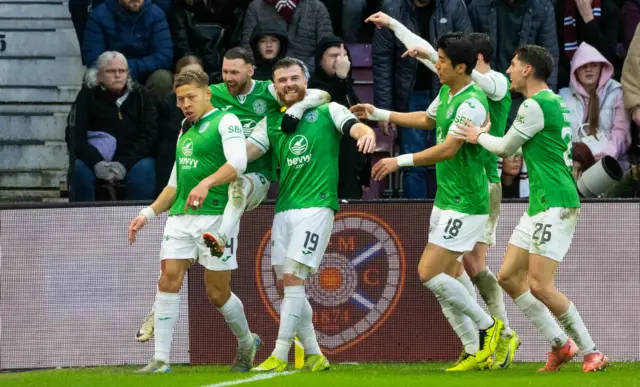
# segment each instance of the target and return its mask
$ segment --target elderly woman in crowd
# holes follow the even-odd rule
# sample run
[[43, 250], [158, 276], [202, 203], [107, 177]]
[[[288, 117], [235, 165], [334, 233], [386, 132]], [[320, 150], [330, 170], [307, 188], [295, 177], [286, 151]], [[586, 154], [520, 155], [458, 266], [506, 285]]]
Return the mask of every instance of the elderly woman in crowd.
[[157, 143], [157, 115], [154, 101], [148, 92], [134, 81], [129, 74], [126, 58], [120, 52], [106, 51], [98, 57], [95, 68], [91, 68], [86, 74], [83, 85], [69, 114], [66, 138], [72, 162], [71, 178], [72, 198], [78, 201], [95, 201], [95, 182], [117, 183], [122, 181], [126, 182], [127, 200], [149, 200], [154, 198], [156, 181], [155, 162], [152, 156]]

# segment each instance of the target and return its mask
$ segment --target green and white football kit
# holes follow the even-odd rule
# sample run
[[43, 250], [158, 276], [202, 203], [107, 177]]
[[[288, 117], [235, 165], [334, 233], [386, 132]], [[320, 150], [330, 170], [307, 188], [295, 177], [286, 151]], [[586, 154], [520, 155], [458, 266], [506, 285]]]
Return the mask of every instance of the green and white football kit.
[[334, 213], [339, 210], [337, 190], [338, 184], [338, 162], [340, 143], [344, 128], [348, 129], [357, 121], [356, 117], [343, 106], [332, 102], [307, 111], [298, 125], [295, 133], [287, 135], [280, 130], [279, 120], [268, 126], [268, 134], [269, 144], [265, 144], [264, 151], [271, 149], [281, 169], [279, 189], [272, 230], [272, 265], [278, 266], [283, 265], [288, 258], [309, 267], [313, 273], [319, 266], [330, 239], [334, 220]]
[[[496, 71], [492, 70], [484, 74], [474, 70], [471, 77], [486, 95], [488, 104], [489, 118], [491, 122], [490, 135], [497, 137], [503, 137], [511, 105], [511, 96], [509, 91], [510, 85], [506, 76]], [[500, 208], [502, 197], [502, 189], [498, 167], [498, 163], [499, 157], [485, 150], [485, 169], [488, 179], [490, 210], [488, 221], [482, 237], [479, 242], [484, 243], [490, 246], [494, 246], [496, 238], [495, 234], [500, 213]]]
[[[190, 208], [185, 212], [186, 201], [191, 190], [203, 180], [215, 172], [226, 163], [241, 165], [246, 162], [246, 146], [239, 119], [233, 114], [215, 109], [205, 115], [188, 130], [179, 137], [176, 149], [176, 161], [168, 185], [176, 189], [176, 196], [169, 212], [169, 218], [166, 224], [160, 253], [161, 259], [197, 259], [199, 263], [207, 269], [217, 271], [233, 270], [237, 268], [236, 254], [239, 225], [231, 234], [222, 258], [212, 257], [202, 238], [203, 232], [213, 232], [220, 226], [223, 212], [228, 200], [228, 184], [213, 187], [199, 209], [195, 210]], [[241, 174], [245, 166], [241, 166], [238, 174]]]
[[[459, 150], [454, 157], [436, 164], [437, 191], [433, 210], [430, 219], [429, 242], [455, 252], [465, 253], [471, 251], [476, 243], [482, 238], [489, 214], [489, 197], [487, 189], [488, 184], [483, 162], [484, 150], [479, 146], [465, 143]], [[456, 125], [468, 120], [476, 125], [482, 125], [486, 119], [488, 107], [486, 97], [479, 87], [472, 82], [452, 96], [448, 86], [442, 86], [439, 94], [429, 107], [427, 113], [436, 123], [436, 139], [438, 144], [444, 143], [447, 134], [455, 135]]]
[[515, 132], [526, 141], [522, 146], [523, 156], [528, 166], [530, 182], [529, 206], [513, 233], [509, 243], [526, 250], [533, 254], [539, 255], [561, 262], [569, 249], [579, 217], [580, 202], [572, 172], [573, 163], [572, 158], [571, 127], [569, 117], [569, 110], [563, 99], [547, 88], [526, 99], [520, 107], [512, 127]]

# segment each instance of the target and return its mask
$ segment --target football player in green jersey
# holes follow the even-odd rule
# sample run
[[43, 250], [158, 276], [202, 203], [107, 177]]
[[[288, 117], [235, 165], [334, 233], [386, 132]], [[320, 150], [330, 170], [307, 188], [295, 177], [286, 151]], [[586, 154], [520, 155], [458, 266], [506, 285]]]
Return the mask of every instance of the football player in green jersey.
[[[280, 111], [283, 105], [276, 92], [271, 81], [257, 81], [252, 79], [255, 64], [251, 51], [241, 47], [235, 47], [225, 53], [222, 66], [223, 83], [210, 86], [212, 94], [211, 101], [213, 106], [235, 114], [241, 120], [244, 134], [248, 141], [257, 141], [250, 136], [255, 128], [261, 126], [265, 129], [267, 117], [274, 114], [280, 115]], [[229, 193], [230, 200], [224, 213], [221, 227], [214, 233], [208, 233], [203, 236], [213, 255], [221, 256], [227, 243], [227, 235], [237, 226], [243, 213], [254, 209], [265, 199], [274, 176], [274, 169], [272, 163], [272, 157], [270, 153], [248, 164], [247, 169], [242, 177], [230, 184]], [[329, 102], [331, 97], [327, 92], [311, 88], [302, 100], [290, 107], [283, 118], [283, 130], [290, 132], [294, 131], [297, 124], [305, 111]]]
[[[486, 265], [487, 249], [495, 244], [495, 232], [500, 212], [500, 205], [502, 197], [502, 187], [498, 170], [498, 157], [485, 151], [485, 168], [489, 182], [490, 209], [489, 218], [483, 236], [476, 244], [471, 252], [464, 255], [463, 259], [464, 267], [460, 262], [449, 269], [448, 274], [456, 277], [474, 296], [473, 283], [477, 287], [490, 313], [503, 321], [504, 327], [495, 355], [494, 368], [507, 368], [511, 365], [516, 351], [520, 345], [520, 337], [510, 329], [503, 298], [503, 292], [495, 276]], [[491, 134], [499, 137], [503, 136], [511, 104], [508, 79], [505, 75], [491, 69], [490, 64], [493, 52], [492, 44], [487, 33], [470, 33], [469, 37], [477, 53], [477, 63], [471, 75], [472, 79], [487, 96], [489, 116], [492, 123]], [[435, 62], [438, 58], [438, 53], [428, 42], [412, 32], [396, 20], [381, 12], [377, 12], [365, 20], [382, 27], [390, 28], [398, 39], [408, 48], [404, 55], [416, 58], [436, 74]], [[462, 333], [461, 329], [454, 326], [454, 331]], [[455, 319], [448, 319], [452, 324], [456, 323]], [[463, 360], [465, 349], [459, 359]]]
[[238, 341], [238, 352], [232, 369], [238, 371], [249, 371], [260, 343], [260, 338], [249, 330], [242, 303], [230, 290], [231, 271], [237, 269], [236, 254], [237, 228], [231, 236], [230, 245], [222, 259], [212, 256], [202, 240], [203, 232], [215, 229], [220, 226], [223, 211], [228, 200], [228, 183], [238, 178], [246, 170], [247, 161], [246, 146], [241, 124], [235, 115], [215, 108], [211, 105], [207, 74], [203, 71], [186, 71], [176, 75], [175, 88], [178, 104], [191, 126], [178, 139], [175, 164], [168, 184], [151, 206], [144, 208], [129, 225], [129, 242], [134, 243], [138, 231], [152, 218], [166, 211], [170, 214], [165, 227], [160, 256], [162, 262], [155, 303], [155, 353], [150, 363], [137, 372], [144, 373], [165, 373], [170, 371], [169, 360], [171, 344], [180, 309], [180, 298], [179, 293], [183, 280], [192, 260], [197, 260], [205, 269], [206, 295], [222, 314]]
[[502, 321], [487, 314], [479, 305], [464, 285], [447, 274], [463, 255], [472, 251], [477, 242], [482, 239], [489, 216], [489, 197], [487, 176], [484, 169], [485, 152], [480, 148], [470, 147], [452, 133], [456, 123], [470, 120], [480, 125], [486, 121], [488, 106], [486, 96], [472, 80], [472, 71], [477, 61], [477, 56], [470, 40], [465, 33], [451, 33], [442, 36], [438, 42], [438, 59], [435, 65], [439, 79], [443, 85], [438, 96], [429, 107], [427, 112], [398, 113], [385, 111], [369, 105], [359, 105], [352, 108], [359, 117], [377, 120], [387, 120], [401, 126], [436, 130], [437, 145], [420, 152], [382, 160], [374, 166], [372, 176], [377, 179], [381, 179], [403, 166], [436, 164], [437, 189], [434, 208], [430, 219], [429, 242], [421, 258], [418, 269], [421, 282], [436, 294], [445, 314], [464, 344], [465, 352], [461, 358], [449, 371], [463, 371], [490, 367], [503, 327]]
[[[279, 330], [275, 348], [270, 357], [252, 370], [257, 372], [282, 371], [287, 367], [288, 354], [295, 335], [299, 336], [305, 351], [304, 368], [313, 371], [321, 371], [329, 368], [329, 363], [320, 350], [314, 333], [312, 308], [305, 295], [305, 280], [309, 274], [317, 270], [330, 240], [335, 212], [339, 210], [337, 193], [338, 183], [338, 155], [342, 135], [348, 135], [355, 139], [359, 150], [364, 153], [372, 153], [375, 149], [375, 134], [371, 128], [361, 123], [345, 107], [335, 103], [328, 103], [305, 113], [294, 134], [284, 134], [280, 128], [281, 117], [276, 117], [275, 122], [268, 125], [268, 133], [259, 142], [261, 149], [247, 149], [249, 160], [253, 159], [255, 153], [264, 153], [271, 149], [281, 169], [280, 184], [272, 230], [272, 264], [278, 280], [282, 280], [284, 287], [284, 297], [281, 305]], [[300, 101], [305, 94], [307, 83], [302, 62], [291, 58], [283, 58], [274, 66], [274, 85], [281, 100], [288, 106]]]
[[[519, 309], [531, 320], [552, 347], [546, 364], [540, 371], [556, 371], [580, 351], [584, 355], [583, 370], [589, 372], [604, 369], [609, 363], [608, 358], [597, 349], [578, 312], [572, 302], [555, 288], [554, 279], [557, 268], [569, 249], [579, 217], [580, 202], [572, 171], [571, 129], [568, 109], [562, 98], [551, 91], [545, 83], [553, 70], [553, 59], [546, 48], [533, 45], [524, 45], [517, 50], [507, 72], [511, 79], [511, 88], [527, 97], [521, 105], [511, 128], [503, 138], [495, 137], [488, 133], [491, 124], [481, 127], [474, 123], [461, 123], [459, 135], [471, 143], [477, 143], [498, 156], [509, 157], [521, 147], [529, 171], [530, 189], [529, 207], [512, 234], [499, 275], [500, 284], [514, 300]], [[548, 310], [552, 312], [565, 331], [556, 322]]]

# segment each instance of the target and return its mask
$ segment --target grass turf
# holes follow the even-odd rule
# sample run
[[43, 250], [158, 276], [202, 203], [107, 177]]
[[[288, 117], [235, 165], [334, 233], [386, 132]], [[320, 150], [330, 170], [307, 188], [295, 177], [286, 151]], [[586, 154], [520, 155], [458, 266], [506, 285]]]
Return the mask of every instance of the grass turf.
[[[604, 372], [585, 374], [581, 371], [581, 363], [572, 363], [564, 367], [560, 372], [551, 374], [535, 374], [541, 363], [515, 363], [511, 369], [502, 371], [447, 373], [443, 371], [445, 363], [381, 364], [370, 363], [357, 365], [332, 365], [331, 371], [319, 373], [294, 373], [263, 380], [257, 380], [238, 385], [257, 386], [279, 386], [332, 387], [363, 386], [367, 387], [412, 386], [462, 387], [477, 386], [504, 387], [523, 386], [640, 387], [640, 363], [616, 363]], [[173, 366], [171, 373], [162, 375], [133, 375], [134, 367], [104, 367], [20, 372], [0, 374], [0, 386], [7, 387], [45, 386], [51, 387], [100, 386], [110, 387], [141, 386], [161, 387], [168, 386], [195, 387], [213, 387], [220, 383], [226, 385], [257, 376], [252, 373], [234, 374], [227, 371], [228, 367], [212, 366]]]

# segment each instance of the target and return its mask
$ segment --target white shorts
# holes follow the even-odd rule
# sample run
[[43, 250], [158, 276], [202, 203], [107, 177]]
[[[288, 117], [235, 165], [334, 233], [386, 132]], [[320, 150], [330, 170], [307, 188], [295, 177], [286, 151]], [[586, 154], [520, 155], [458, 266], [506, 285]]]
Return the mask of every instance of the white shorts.
[[482, 237], [478, 242], [486, 244], [490, 247], [494, 245], [496, 241], [496, 237], [495, 234], [500, 213], [500, 208], [502, 197], [502, 188], [501, 183], [495, 183], [489, 182], [490, 213]]
[[315, 207], [313, 208], [289, 210], [277, 213], [274, 218], [271, 237], [272, 245], [271, 255], [272, 259], [272, 265], [284, 265], [286, 257], [310, 267], [312, 273], [318, 270], [331, 236], [334, 219], [334, 210], [324, 207]]
[[554, 207], [531, 217], [526, 213], [522, 216], [511, 237], [509, 243], [517, 247], [527, 250], [530, 254], [534, 254], [542, 256], [561, 262], [568, 251], [578, 222], [580, 212], [580, 208], [568, 208]]
[[161, 260], [170, 259], [197, 259], [200, 264], [208, 270], [217, 271], [237, 270], [237, 262], [236, 258], [237, 248], [237, 241], [239, 229], [239, 225], [234, 229], [233, 233], [229, 237], [224, 253], [220, 258], [212, 256], [209, 250], [204, 243], [202, 236], [204, 232], [215, 232], [220, 225], [222, 218], [220, 215], [180, 215], [176, 216], [170, 216], [166, 222], [160, 254]]
[[428, 242], [452, 251], [464, 254], [472, 250], [476, 243], [482, 238], [489, 215], [473, 215], [461, 213], [453, 210], [443, 210], [434, 206], [430, 219], [430, 225]]
[[[245, 211], [250, 211], [256, 208], [264, 201], [267, 196], [270, 186], [270, 181], [263, 176], [262, 174], [258, 173], [250, 173], [244, 175], [241, 177], [246, 183], [253, 184], [253, 189], [251, 193], [247, 196], [247, 200], [246, 207]], [[245, 191], [246, 192], [248, 191], [250, 186], [249, 185]]]

